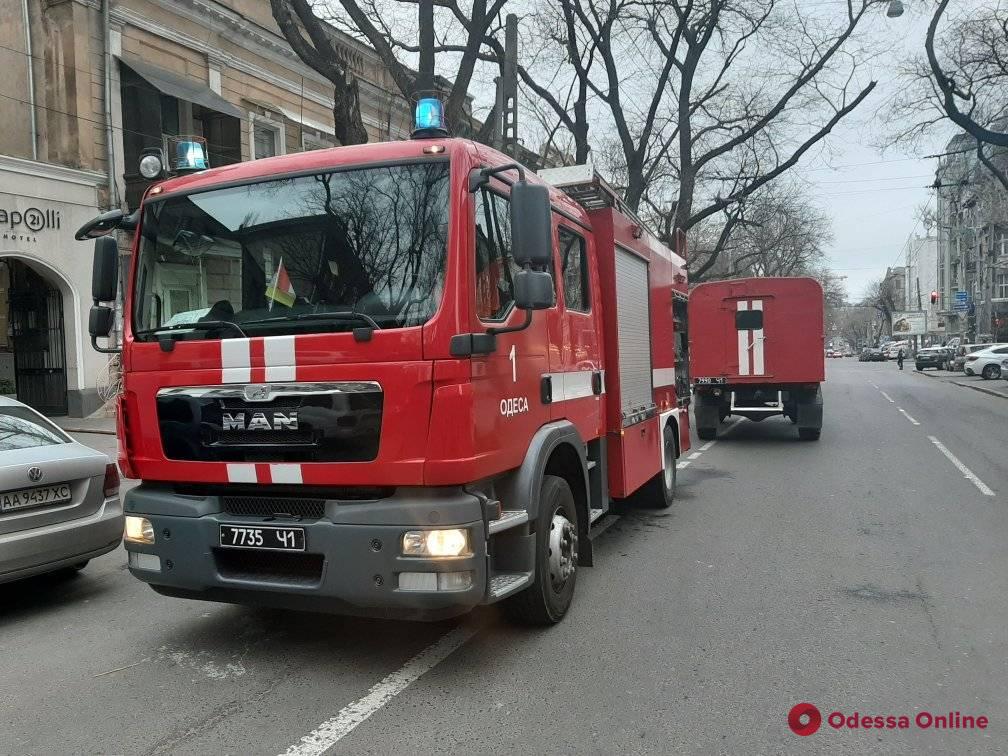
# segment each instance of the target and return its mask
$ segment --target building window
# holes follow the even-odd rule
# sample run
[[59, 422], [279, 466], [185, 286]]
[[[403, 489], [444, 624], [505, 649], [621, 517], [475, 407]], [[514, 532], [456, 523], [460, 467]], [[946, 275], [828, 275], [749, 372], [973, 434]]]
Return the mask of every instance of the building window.
[[250, 112], [250, 147], [252, 160], [285, 154], [285, 138], [284, 127], [282, 123]]
[[996, 278], [995, 291], [995, 298], [1002, 299], [1008, 299], [1008, 273], [998, 273]]
[[590, 285], [588, 269], [588, 262], [584, 238], [564, 228], [560, 228], [558, 234], [561, 254], [564, 297], [566, 309], [586, 313], [590, 311]]
[[335, 146], [330, 137], [320, 135], [307, 132], [302, 134], [302, 151], [310, 151], [331, 148]]

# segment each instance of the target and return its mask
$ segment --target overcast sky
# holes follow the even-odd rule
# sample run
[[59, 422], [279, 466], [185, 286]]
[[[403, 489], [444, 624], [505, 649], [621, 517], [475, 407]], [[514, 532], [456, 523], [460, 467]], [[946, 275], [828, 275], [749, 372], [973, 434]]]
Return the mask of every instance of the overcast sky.
[[897, 63], [922, 52], [931, 5], [920, 0], [904, 0], [907, 11], [902, 18], [886, 19], [883, 11], [873, 26], [890, 51], [871, 66], [879, 84], [858, 114], [833, 131], [828, 153], [821, 152], [801, 169], [800, 173], [813, 183], [815, 201], [832, 217], [835, 242], [829, 253], [829, 265], [839, 275], [846, 275], [848, 296], [855, 301], [860, 299], [867, 283], [883, 275], [887, 266], [901, 264], [902, 250], [909, 235], [926, 233], [915, 217], [915, 209], [922, 204], [935, 202], [935, 192], [924, 187], [933, 182], [936, 161], [920, 159], [923, 155], [941, 152], [953, 132], [949, 127], [937, 128], [928, 143], [881, 151], [875, 147], [884, 135], [887, 125], [879, 113], [900, 83], [896, 75]]

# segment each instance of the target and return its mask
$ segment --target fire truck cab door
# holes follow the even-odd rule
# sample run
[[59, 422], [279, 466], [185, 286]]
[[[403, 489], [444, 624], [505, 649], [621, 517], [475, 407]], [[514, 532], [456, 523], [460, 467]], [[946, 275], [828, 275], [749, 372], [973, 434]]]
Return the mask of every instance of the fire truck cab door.
[[[547, 369], [548, 320], [555, 316], [555, 308], [534, 312], [531, 325], [527, 328], [498, 336], [495, 350], [491, 354], [474, 356], [471, 361], [473, 398], [474, 440], [477, 448], [488, 457], [488, 463], [499, 469], [520, 464], [533, 434], [549, 420], [549, 410], [541, 395], [541, 380]], [[525, 319], [525, 313], [514, 306], [513, 274], [518, 270], [511, 258], [510, 208], [505, 187], [483, 187], [473, 195], [475, 244], [474, 250], [475, 308], [472, 325], [475, 332], [484, 331], [489, 327], [515, 327]]]

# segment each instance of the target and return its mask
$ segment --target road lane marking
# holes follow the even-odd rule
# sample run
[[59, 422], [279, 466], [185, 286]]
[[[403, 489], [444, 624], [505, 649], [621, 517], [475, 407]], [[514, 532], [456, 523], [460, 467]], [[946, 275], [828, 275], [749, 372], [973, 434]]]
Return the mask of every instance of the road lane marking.
[[918, 426], [921, 424], [906, 412], [906, 411], [899, 407], [897, 407], [898, 411], [904, 415], [913, 425]]
[[716, 443], [716, 439], [711, 441], [709, 441], [700, 447], [699, 451], [702, 452], [706, 451], [712, 447]]
[[872, 385], [875, 389], [879, 389], [879, 386], [876, 384], [872, 383], [869, 385]]
[[688, 460], [693, 460], [701, 456], [701, 452], [697, 451], [699, 452], [694, 452], [689, 455]]
[[928, 436], [929, 440], [962, 472], [965, 478], [969, 480], [986, 496], [995, 496], [995, 492], [985, 484], [963, 463], [934, 436]]
[[677, 470], [686, 468], [690, 463], [687, 459], [687, 461], [679, 462], [677, 464]]
[[885, 399], [891, 403], [895, 403], [893, 399], [884, 391], [879, 390], [881, 391], [880, 392]]
[[471, 639], [480, 628], [471, 626], [460, 626], [449, 632], [405, 663], [401, 668], [390, 674], [370, 689], [364, 697], [343, 707], [337, 715], [326, 721], [309, 734], [301, 738], [300, 742], [289, 747], [283, 756], [321, 756], [341, 739], [386, 705], [389, 701]]

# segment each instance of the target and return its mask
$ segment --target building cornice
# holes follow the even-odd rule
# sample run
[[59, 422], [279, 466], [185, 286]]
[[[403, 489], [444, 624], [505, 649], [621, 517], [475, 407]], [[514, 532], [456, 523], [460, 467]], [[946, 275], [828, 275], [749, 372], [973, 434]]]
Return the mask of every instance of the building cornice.
[[9, 156], [0, 155], [0, 171], [65, 182], [95, 188], [103, 186], [107, 183], [107, 175], [102, 172], [87, 170], [75, 169], [50, 163], [35, 161]]

